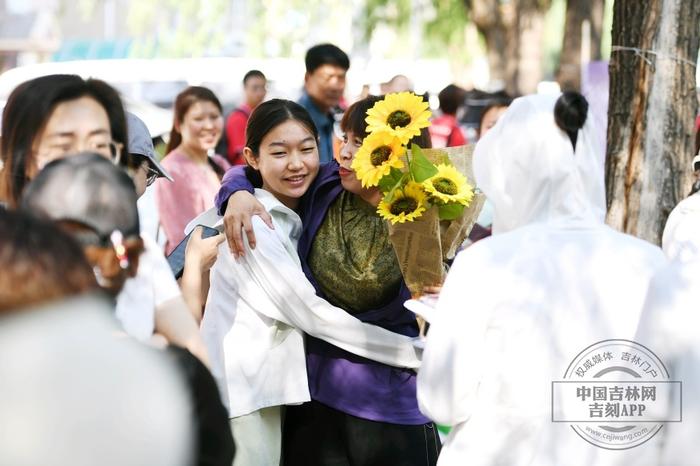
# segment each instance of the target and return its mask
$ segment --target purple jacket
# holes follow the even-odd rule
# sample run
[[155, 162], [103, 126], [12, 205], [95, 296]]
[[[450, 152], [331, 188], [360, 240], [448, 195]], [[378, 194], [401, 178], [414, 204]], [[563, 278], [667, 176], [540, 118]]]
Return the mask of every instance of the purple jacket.
[[[416, 396], [416, 373], [411, 370], [392, 367], [354, 355], [323, 341], [306, 335], [307, 368], [311, 398], [338, 410], [364, 419], [399, 424], [416, 425], [430, 422], [419, 412]], [[338, 164], [334, 161], [322, 165], [318, 175], [302, 200], [299, 211], [303, 224], [303, 231], [298, 244], [298, 252], [305, 275], [314, 286], [318, 295], [325, 298], [308, 266], [308, 257], [313, 240], [331, 204], [343, 190], [338, 173]], [[416, 336], [418, 332], [414, 315], [402, 306], [411, 295], [404, 283], [398, 295], [384, 307], [354, 315], [359, 319], [407, 336]], [[230, 195], [239, 190], [253, 191], [253, 186], [246, 176], [242, 166], [237, 166], [228, 171], [222, 181], [222, 186], [215, 200], [217, 208], [222, 212]]]

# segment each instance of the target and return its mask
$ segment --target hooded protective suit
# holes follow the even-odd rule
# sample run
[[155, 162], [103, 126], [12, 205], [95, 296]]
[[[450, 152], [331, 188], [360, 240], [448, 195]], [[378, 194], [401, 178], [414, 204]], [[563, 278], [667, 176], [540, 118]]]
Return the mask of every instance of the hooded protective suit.
[[634, 337], [649, 279], [666, 260], [658, 247], [612, 230], [603, 223], [605, 209], [602, 156], [597, 152], [592, 117], [578, 133], [575, 153], [568, 135], [556, 126], [553, 111], [558, 96], [530, 96], [516, 99], [496, 125], [477, 145], [474, 158], [475, 179], [494, 206], [494, 235], [460, 252], [445, 282], [428, 335], [422, 366], [418, 376], [418, 397], [421, 410], [434, 421], [454, 427], [443, 448], [438, 465], [595, 465], [619, 461], [624, 452], [605, 450], [591, 445], [576, 435], [566, 423], [552, 423], [551, 383], [562, 378], [570, 362], [581, 350], [603, 339]]
[[678, 260], [682, 262], [688, 262], [700, 256], [700, 241], [697, 240], [700, 235], [700, 191], [690, 196], [683, 200], [673, 209], [668, 218], [663, 232], [662, 241], [662, 247], [668, 258], [672, 260]]
[[665, 227], [662, 243], [665, 252], [673, 261], [658, 272], [652, 279], [635, 341], [652, 349], [668, 368], [671, 379], [682, 382], [682, 423], [667, 423], [657, 436], [651, 447], [659, 450], [650, 452], [649, 456], [658, 460], [651, 464], [662, 465], [694, 466], [698, 464], [697, 443], [700, 436], [700, 341], [697, 337], [700, 324], [700, 314], [697, 309], [700, 302], [700, 192], [681, 201], [672, 212]]

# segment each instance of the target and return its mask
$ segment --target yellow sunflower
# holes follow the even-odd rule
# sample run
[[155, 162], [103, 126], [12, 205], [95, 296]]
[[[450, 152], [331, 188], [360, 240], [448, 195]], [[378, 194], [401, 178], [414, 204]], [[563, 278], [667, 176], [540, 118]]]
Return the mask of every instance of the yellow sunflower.
[[383, 218], [390, 221], [393, 224], [413, 221], [422, 215], [426, 208], [427, 197], [420, 184], [413, 182], [409, 182], [403, 189], [399, 189], [394, 193], [392, 201], [387, 203], [384, 198], [379, 204], [377, 210], [378, 214]]
[[368, 124], [367, 131], [372, 132], [379, 130], [387, 130], [399, 138], [402, 144], [407, 144], [412, 137], [419, 135], [421, 129], [430, 126], [429, 119], [432, 113], [428, 110], [429, 104], [411, 92], [400, 92], [386, 95], [384, 99], [378, 102], [367, 112], [366, 123]]
[[466, 177], [462, 174], [453, 166], [445, 164], [438, 164], [437, 167], [438, 172], [434, 176], [423, 182], [423, 187], [428, 194], [443, 203], [459, 203], [466, 206], [470, 203], [473, 197], [473, 188], [468, 182]]
[[399, 139], [387, 131], [380, 131], [371, 134], [365, 138], [350, 167], [355, 171], [357, 178], [361, 180], [363, 187], [370, 187], [377, 186], [382, 177], [388, 174], [393, 166], [398, 169], [404, 168], [404, 164], [401, 158], [405, 152], [405, 147], [401, 145]]

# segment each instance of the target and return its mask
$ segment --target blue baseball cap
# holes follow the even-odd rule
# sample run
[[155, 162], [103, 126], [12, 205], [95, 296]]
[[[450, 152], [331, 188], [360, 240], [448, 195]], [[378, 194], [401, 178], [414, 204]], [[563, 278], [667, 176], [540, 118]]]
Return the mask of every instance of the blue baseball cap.
[[143, 156], [147, 158], [152, 168], [158, 172], [160, 176], [172, 181], [173, 179], [162, 166], [157, 159], [151, 136], [144, 122], [131, 112], [127, 112], [128, 136], [128, 153]]

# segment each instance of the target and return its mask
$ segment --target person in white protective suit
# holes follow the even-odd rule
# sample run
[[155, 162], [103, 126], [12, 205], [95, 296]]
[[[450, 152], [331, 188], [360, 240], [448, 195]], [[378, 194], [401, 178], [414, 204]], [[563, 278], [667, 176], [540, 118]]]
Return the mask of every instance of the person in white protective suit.
[[[665, 252], [672, 262], [658, 272], [652, 279], [635, 340], [652, 349], [668, 368], [670, 379], [682, 382], [682, 422], [666, 423], [656, 436], [652, 448], [657, 450], [647, 456], [654, 459], [647, 464], [654, 465], [694, 466], [698, 464], [696, 443], [700, 437], [700, 344], [697, 331], [700, 325], [700, 314], [697, 307], [700, 302], [700, 193], [695, 193], [679, 203], [670, 215], [665, 228], [662, 243]], [[678, 415], [669, 408], [668, 412], [660, 414], [668, 419]], [[670, 402], [667, 406], [672, 407], [676, 403]]]
[[454, 426], [439, 457], [438, 466], [455, 465], [597, 465], [618, 461], [630, 451], [608, 451], [585, 442], [565, 423], [552, 423], [552, 381], [561, 380], [569, 364], [582, 349], [608, 338], [633, 338], [650, 278], [666, 261], [659, 247], [615, 231], [605, 225], [604, 156], [600, 154], [586, 100], [578, 93], [565, 93], [560, 96], [534, 95], [516, 99], [492, 130], [476, 146], [474, 158], [475, 181], [494, 205], [493, 235], [459, 253], [442, 289], [428, 334], [422, 367], [418, 375], [418, 399], [422, 412], [437, 423]]
[[[694, 191], [686, 198], [679, 202], [671, 212], [666, 222], [662, 237], [662, 249], [669, 259], [673, 260], [677, 259], [683, 262], [691, 260], [699, 255], [700, 251], [700, 243], [697, 239], [698, 233], [697, 224], [700, 220], [700, 191], [696, 191], [694, 186]], [[700, 153], [693, 160], [693, 169], [700, 168]]]

